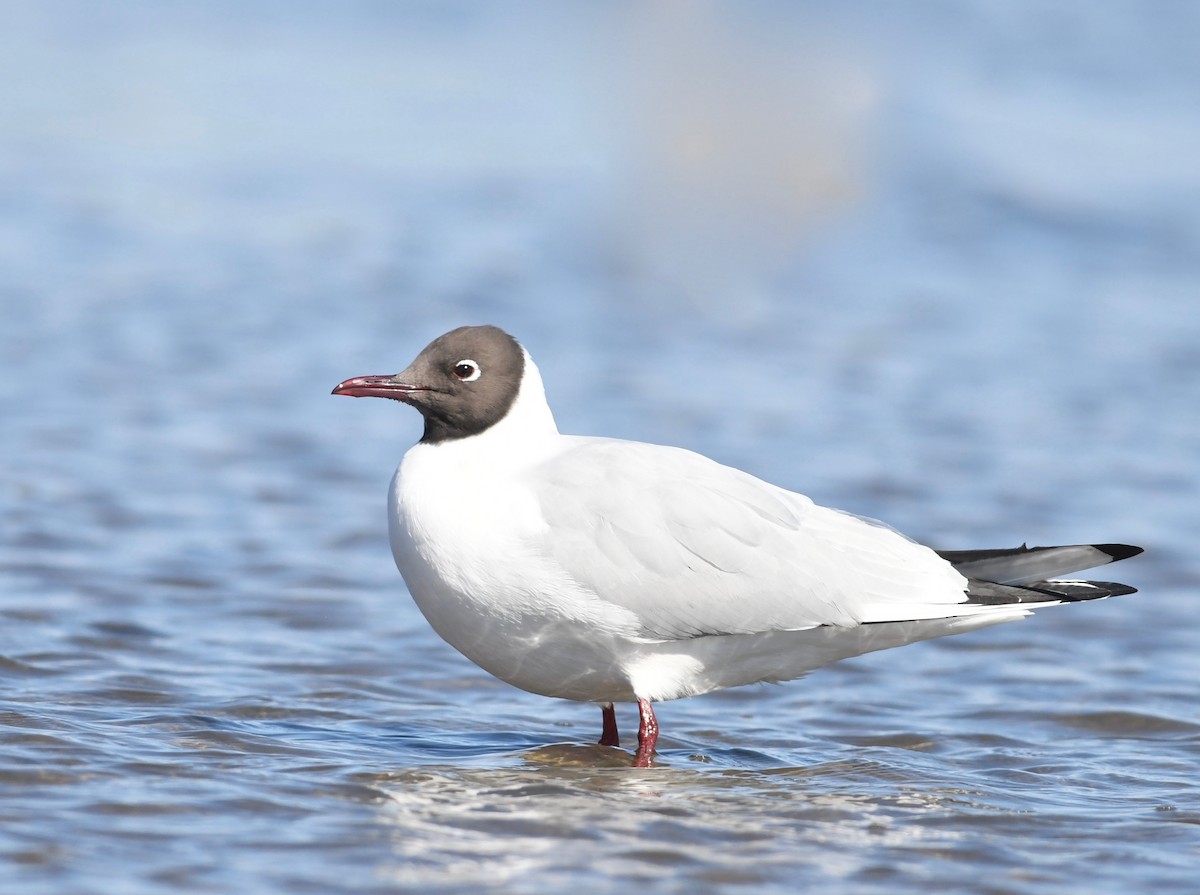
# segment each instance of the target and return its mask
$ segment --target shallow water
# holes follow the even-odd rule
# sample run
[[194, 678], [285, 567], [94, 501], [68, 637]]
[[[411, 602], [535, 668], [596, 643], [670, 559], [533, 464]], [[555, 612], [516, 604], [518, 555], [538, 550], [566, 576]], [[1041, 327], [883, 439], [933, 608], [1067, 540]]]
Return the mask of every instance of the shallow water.
[[[212, 4], [191, 13], [136, 3], [102, 12], [74, 2], [5, 7], [0, 100], [0, 520], [0, 884], [21, 893], [309, 892], [626, 890], [639, 883], [676, 891], [1193, 892], [1200, 867], [1200, 755], [1195, 544], [1200, 533], [1200, 128], [1191, 112], [1199, 72], [1185, 10], [1115, 4], [1076, 14], [977, 2], [956, 13], [830, 12], [831, 48], [861, 62], [874, 99], [854, 198], [821, 218], [802, 246], [686, 278], [605, 242], [607, 207], [593, 131], [558, 128], [558, 82], [519, 65], [489, 69], [528, 50], [528, 11], [470, 4], [384, 8]], [[327, 391], [346, 376], [397, 370], [433, 335], [464, 322], [495, 322], [515, 332], [537, 357], [562, 429], [681, 444], [948, 548], [1108, 539], [1144, 544], [1147, 555], [1104, 571], [1142, 593], [848, 662], [795, 681], [662, 705], [658, 766], [630, 770], [634, 711], [619, 706], [626, 749], [598, 748], [599, 711], [520, 693], [484, 675], [435, 638], [408, 599], [388, 553], [382, 504], [390, 471], [420, 430], [416, 415], [389, 403], [331, 400]], [[562, 38], [594, 27], [595, 10], [536, 20]]]

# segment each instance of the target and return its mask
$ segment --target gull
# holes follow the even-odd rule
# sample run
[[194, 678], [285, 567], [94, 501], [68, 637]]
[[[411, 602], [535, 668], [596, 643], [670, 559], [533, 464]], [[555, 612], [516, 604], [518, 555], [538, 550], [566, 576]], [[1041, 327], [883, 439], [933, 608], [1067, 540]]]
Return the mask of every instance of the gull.
[[392, 555], [413, 599], [436, 633], [473, 662], [502, 681], [538, 695], [595, 703], [602, 709], [602, 745], [619, 746], [614, 703], [636, 703], [640, 719], [634, 766], [650, 766], [659, 732], [652, 703], [753, 683], [789, 681], [840, 659], [1019, 619], [1040, 607], [1135, 593], [1128, 585], [1056, 577], [1138, 555], [1142, 548], [1119, 544], [938, 551], [917, 543], [880, 522], [831, 508], [685, 449], [610, 438], [560, 434], [547, 402], [541, 375], [529, 354], [513, 337], [493, 325], [456, 328], [432, 341], [402, 373], [349, 378], [332, 389], [335, 395], [390, 398], [412, 406], [424, 416], [424, 435], [403, 457], [388, 490], [388, 524]]

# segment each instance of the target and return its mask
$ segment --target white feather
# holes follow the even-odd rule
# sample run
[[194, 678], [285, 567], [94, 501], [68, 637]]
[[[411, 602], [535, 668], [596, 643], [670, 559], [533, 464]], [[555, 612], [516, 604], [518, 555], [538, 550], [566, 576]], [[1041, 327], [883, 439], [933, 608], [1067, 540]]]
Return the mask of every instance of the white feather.
[[608, 439], [561, 436], [555, 427], [536, 367], [528, 356], [519, 396], [503, 420], [475, 437], [413, 447], [398, 468], [390, 493], [390, 535], [395, 560], [419, 607], [441, 637], [495, 676], [538, 694], [601, 702], [646, 698], [669, 699], [762, 680], [787, 680], [842, 657], [1020, 617], [1026, 610], [965, 604], [965, 579], [936, 554], [878, 523], [817, 506], [812, 501], [686, 450]]

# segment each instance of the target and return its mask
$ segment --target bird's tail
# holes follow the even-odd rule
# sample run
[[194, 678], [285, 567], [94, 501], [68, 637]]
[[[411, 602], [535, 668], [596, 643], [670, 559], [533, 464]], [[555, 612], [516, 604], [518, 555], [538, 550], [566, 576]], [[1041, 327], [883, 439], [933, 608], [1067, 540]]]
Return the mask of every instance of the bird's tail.
[[967, 602], [979, 605], [1004, 605], [1018, 603], [1039, 603], [1044, 604], [1083, 601], [1136, 593], [1136, 588], [1121, 583], [1059, 579], [1055, 577], [1129, 558], [1144, 552], [1140, 547], [1118, 544], [1099, 544], [1049, 547], [1026, 547], [988, 550], [938, 551], [939, 555], [948, 561], [969, 581]]

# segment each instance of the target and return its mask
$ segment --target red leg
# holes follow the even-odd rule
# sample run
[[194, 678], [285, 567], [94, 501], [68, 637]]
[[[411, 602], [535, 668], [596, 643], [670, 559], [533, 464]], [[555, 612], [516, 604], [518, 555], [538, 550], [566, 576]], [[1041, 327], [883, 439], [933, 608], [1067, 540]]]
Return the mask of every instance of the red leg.
[[619, 737], [614, 707], [612, 703], [608, 703], [601, 706], [602, 710], [602, 734], [598, 744], [608, 746], [619, 746]]
[[640, 718], [638, 737], [638, 748], [635, 756], [634, 767], [649, 767], [655, 748], [658, 736], [658, 724], [650, 702], [640, 696], [637, 700]]

